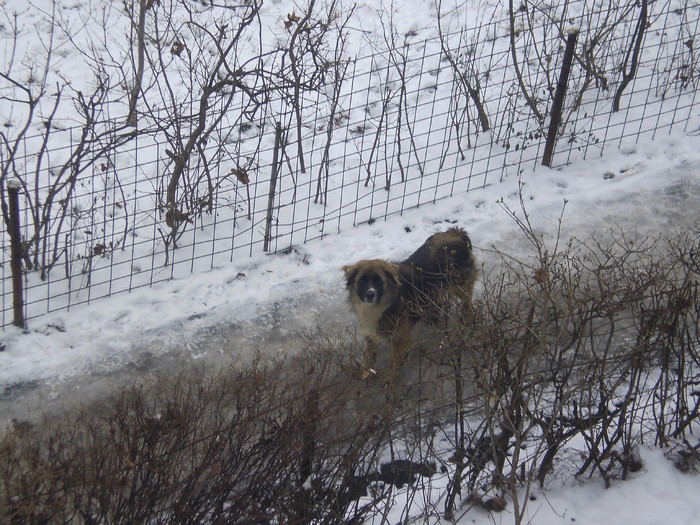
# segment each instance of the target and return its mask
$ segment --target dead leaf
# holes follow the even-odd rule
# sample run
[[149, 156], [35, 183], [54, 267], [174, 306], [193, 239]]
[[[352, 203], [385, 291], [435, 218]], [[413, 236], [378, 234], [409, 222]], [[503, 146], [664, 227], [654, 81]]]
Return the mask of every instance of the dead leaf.
[[541, 284], [547, 282], [549, 279], [549, 272], [547, 268], [545, 267], [541, 267], [535, 271], [533, 277], [535, 281]]
[[189, 213], [184, 213], [179, 210], [175, 209], [170, 209], [166, 214], [166, 223], [168, 227], [173, 228], [179, 226], [183, 222], [193, 223]]
[[493, 512], [501, 512], [506, 508], [507, 504], [505, 498], [501, 497], [494, 497], [484, 502], [484, 506], [489, 510]]
[[233, 174], [238, 180], [240, 182], [245, 185], [248, 185], [250, 181], [249, 176], [246, 170], [242, 168], [232, 168], [231, 170], [231, 174]]
[[179, 57], [186, 46], [182, 42], [176, 41], [172, 44], [171, 49], [171, 53], [174, 55]]

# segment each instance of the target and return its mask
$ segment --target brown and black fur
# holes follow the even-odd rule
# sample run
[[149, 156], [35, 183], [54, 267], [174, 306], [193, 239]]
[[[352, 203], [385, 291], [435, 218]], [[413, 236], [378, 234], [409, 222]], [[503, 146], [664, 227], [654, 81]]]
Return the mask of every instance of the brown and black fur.
[[471, 242], [466, 232], [460, 228], [452, 228], [447, 231], [434, 234], [407, 259], [399, 263], [392, 263], [382, 260], [362, 260], [352, 265], [343, 267], [351, 301], [357, 315], [360, 332], [366, 337], [367, 351], [363, 368], [363, 376], [372, 373], [376, 360], [378, 346], [383, 344], [390, 347], [393, 372], [400, 368], [411, 345], [413, 328], [425, 315], [431, 316], [442, 291], [453, 286], [459, 287], [460, 293], [468, 308], [476, 275], [476, 271]]

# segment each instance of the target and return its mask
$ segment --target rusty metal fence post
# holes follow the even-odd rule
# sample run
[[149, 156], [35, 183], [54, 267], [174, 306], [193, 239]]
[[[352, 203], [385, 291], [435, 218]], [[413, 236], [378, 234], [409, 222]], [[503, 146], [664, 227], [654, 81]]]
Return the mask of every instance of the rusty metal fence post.
[[22, 250], [20, 224], [19, 191], [21, 188], [21, 183], [15, 179], [11, 179], [7, 184], [10, 217], [9, 232], [11, 244], [11, 268], [13, 288], [13, 324], [21, 328], [25, 328], [24, 305], [23, 274], [22, 267]]
[[579, 30], [575, 28], [572, 28], [567, 31], [567, 40], [560, 75], [558, 80], [550, 114], [550, 120], [542, 162], [544, 166], [551, 167], [551, 165], [558, 129], [561, 122], [562, 112], [575, 47]]
[[272, 228], [274, 201], [279, 170], [279, 152], [281, 145], [282, 130], [281, 123], [277, 121], [276, 128], [275, 141], [273, 153], [272, 169], [270, 183], [266, 221], [263, 249], [264, 253], [269, 251], [272, 238]]

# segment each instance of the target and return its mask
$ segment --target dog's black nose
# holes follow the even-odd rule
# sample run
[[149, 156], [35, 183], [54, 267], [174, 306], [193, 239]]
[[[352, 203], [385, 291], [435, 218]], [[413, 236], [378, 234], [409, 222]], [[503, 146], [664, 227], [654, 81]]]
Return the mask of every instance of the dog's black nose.
[[365, 292], [364, 300], [371, 303], [375, 301], [377, 297], [377, 293], [375, 289], [370, 289]]

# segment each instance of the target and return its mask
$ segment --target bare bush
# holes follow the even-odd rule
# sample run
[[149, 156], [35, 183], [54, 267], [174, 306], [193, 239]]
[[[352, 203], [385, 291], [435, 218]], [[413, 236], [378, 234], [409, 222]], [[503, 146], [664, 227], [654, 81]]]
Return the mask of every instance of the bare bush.
[[[17, 178], [31, 218], [31, 229], [24, 242], [26, 270], [39, 269], [44, 280], [55, 265], [65, 264], [68, 279], [75, 274], [71, 265], [78, 260], [89, 284], [93, 260], [124, 247], [124, 238], [135, 229], [136, 202], [127, 202], [133, 180], [121, 181], [119, 159], [127, 142], [135, 145], [131, 155], [137, 156], [137, 138], [149, 137], [140, 146], [163, 145], [165, 166], [154, 183], [153, 210], [166, 227], [156, 228], [165, 246], [166, 261], [186, 227], [217, 207], [216, 197], [225, 190], [247, 194], [241, 200], [250, 202], [249, 184], [255, 181], [263, 133], [248, 133], [282, 118], [280, 107], [287, 103], [296, 108], [297, 142], [301, 151], [301, 107], [309, 93], [325, 93], [322, 87], [331, 83], [339, 89], [348, 63], [344, 55], [347, 22], [353, 11], [343, 12], [335, 3], [318, 8], [312, 0], [300, 15], [290, 13], [287, 21], [279, 20], [280, 37], [270, 46], [260, 16], [260, 1], [227, 5], [185, 0], [125, 0], [79, 16], [83, 35], [61, 18], [57, 3], [42, 21], [51, 31], [42, 38], [43, 54], [24, 57], [18, 47], [28, 40], [27, 29], [19, 26], [17, 13], [2, 10], [14, 42], [2, 65], [0, 98], [12, 107], [12, 119], [0, 133], [0, 194], [5, 222], [9, 224], [5, 187], [8, 178]], [[82, 58], [90, 74], [78, 81], [55, 71], [57, 39]], [[76, 235], [88, 237], [83, 253], [73, 253]], [[224, 160], [233, 168], [219, 169]]]
[[576, 476], [601, 477], [607, 485], [643, 468], [636, 449], [643, 444], [666, 447], [671, 440], [684, 440], [697, 425], [698, 398], [692, 387], [698, 380], [698, 269], [690, 264], [698, 244], [689, 232], [672, 239], [638, 238], [614, 231], [610, 240], [573, 241], [548, 251], [524, 216], [519, 223], [533, 243], [536, 255], [526, 262], [501, 253], [502, 268], [484, 277], [484, 293], [474, 304], [474, 321], [468, 337], [456, 343], [466, 351], [462, 379], [475, 393], [466, 402], [479, 410], [474, 429], [458, 440], [457, 452], [464, 462], [457, 471], [461, 483], [476, 501], [507, 497], [514, 505], [517, 524], [522, 519], [532, 484], [544, 485], [573, 442], [578, 456]]
[[[250, 138], [248, 131], [261, 125], [270, 127], [285, 117], [280, 112], [282, 100], [294, 108], [296, 138], [302, 173], [304, 169], [302, 141], [302, 108], [309, 93], [322, 92], [322, 87], [328, 84], [339, 87], [343, 80], [345, 67], [344, 46], [347, 21], [353, 12], [342, 13], [335, 3], [318, 8], [312, 0], [300, 14], [289, 13], [287, 19], [279, 21], [280, 33], [289, 37], [278, 38], [274, 45], [263, 44], [265, 30], [260, 19], [261, 2], [227, 6], [212, 6], [187, 2], [170, 1], [147, 9], [146, 32], [157, 37], [145, 51], [150, 81], [142, 96], [138, 119], [158, 129], [166, 142], [168, 165], [161, 178], [157, 206], [168, 228], [160, 231], [166, 248], [175, 247], [186, 226], [205, 213], [212, 213], [216, 206], [216, 196], [225, 188], [247, 186], [255, 175], [262, 133]], [[223, 160], [236, 166], [231, 170], [222, 172], [217, 168]], [[202, 18], [209, 18], [212, 23], [204, 24]]]
[[475, 505], [496, 512], [512, 504], [515, 523], [522, 522], [532, 489], [545, 487], [552, 477], [573, 476], [598, 479], [608, 485], [640, 471], [639, 446], [662, 446], [682, 471], [696, 470], [700, 369], [698, 231], [691, 230], [670, 238], [637, 237], [615, 230], [608, 237], [555, 242], [551, 247], [536, 233], [525, 210], [510, 211], [534, 249], [528, 257], [495, 252], [501, 262], [483, 276], [483, 292], [476, 297], [464, 325], [464, 305], [453, 307], [461, 291], [435, 299], [432, 324], [417, 328], [424, 331], [398, 383], [387, 389], [381, 380], [364, 381], [355, 376], [361, 351], [353, 337], [317, 330], [305, 335], [306, 350], [285, 359], [258, 358], [251, 366], [225, 368], [215, 373], [191, 372], [161, 377], [156, 387], [140, 386], [124, 390], [110, 401], [46, 425], [15, 424], [0, 441], [0, 520], [25, 523], [85, 521], [93, 523], [164, 521], [181, 523], [230, 522], [358, 523], [373, 516], [410, 518], [446, 516], [456, 520]]
[[[99, 187], [102, 178], [111, 178], [110, 186], [118, 188], [121, 183], [111, 161], [114, 150], [137, 135], [133, 129], [107, 123], [111, 85], [103, 70], [96, 69], [85, 89], [78, 89], [54, 71], [56, 38], [60, 28], [55, 3], [47, 21], [51, 29], [43, 43], [44, 53], [29, 58], [21, 56], [17, 48], [20, 42], [27, 40], [26, 28], [19, 28], [17, 13], [2, 12], [12, 28], [11, 35], [13, 53], [7, 57], [0, 74], [3, 84], [0, 100], [12, 107], [11, 117], [0, 133], [2, 152], [0, 159], [0, 195], [5, 223], [9, 225], [6, 185], [11, 178], [18, 181], [27, 207], [30, 226], [23, 243], [24, 263], [27, 269], [39, 271], [42, 279], [66, 254], [67, 247], [78, 230], [85, 229], [91, 238], [90, 251], [81, 255], [89, 262], [93, 256], [119, 248], [127, 232], [92, 232], [89, 227], [95, 217], [103, 212], [100, 206], [83, 207], [83, 203], [74, 200], [81, 186]], [[112, 207], [115, 202], [103, 202], [103, 207]], [[65, 113], [71, 114], [70, 123], [65, 118]]]
[[[108, 403], [86, 408], [66, 421], [38, 430], [17, 426], [4, 437], [0, 450], [3, 460], [0, 512], [4, 521], [28, 523], [84, 521], [94, 523], [166, 521], [173, 523], [303, 522], [312, 518], [332, 524], [347, 512], [363, 487], [360, 483], [378, 439], [369, 422], [353, 414], [350, 382], [337, 379], [338, 367], [331, 361], [307, 360], [295, 362], [258, 362], [243, 370], [231, 369], [212, 375], [191, 372], [162, 379], [156, 390], [142, 386], [126, 389]], [[380, 412], [372, 421], [379, 427], [386, 425]], [[359, 518], [369, 509], [356, 507], [351, 511]]]

